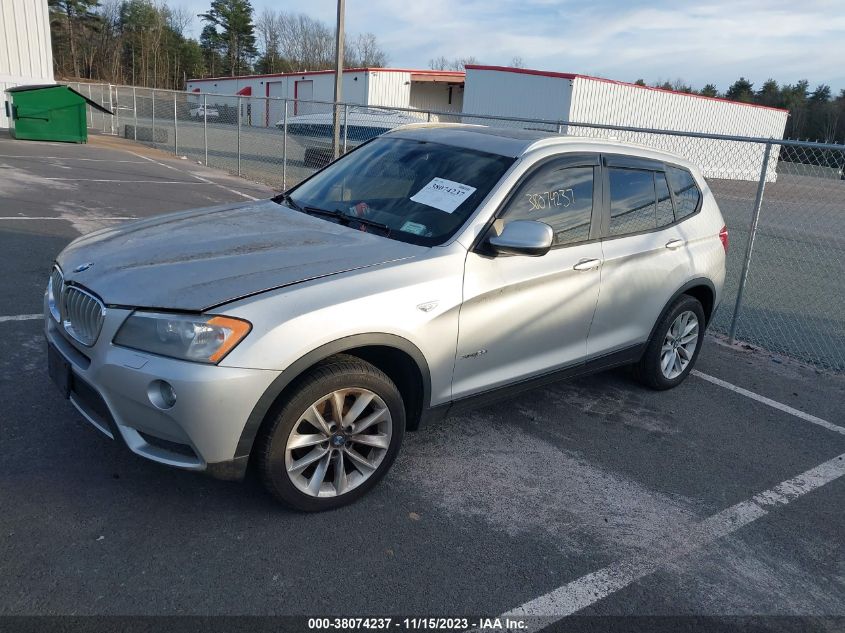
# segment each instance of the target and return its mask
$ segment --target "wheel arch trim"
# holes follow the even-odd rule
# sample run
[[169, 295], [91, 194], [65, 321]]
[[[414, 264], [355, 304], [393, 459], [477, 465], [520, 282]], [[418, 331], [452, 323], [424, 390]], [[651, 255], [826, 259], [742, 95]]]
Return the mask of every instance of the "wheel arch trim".
[[706, 319], [705, 328], [710, 322], [714, 313], [718, 306], [714, 303], [717, 296], [715, 286], [711, 280], [704, 277], [690, 279], [674, 293], [665, 304], [651, 329], [647, 342], [652, 340], [657, 327], [660, 323], [672, 304], [682, 295], [687, 293], [690, 289], [701, 286], [707, 287], [711, 292], [714, 302], [709, 315], [705, 315]]
[[285, 368], [264, 392], [252, 410], [241, 433], [234, 456], [235, 459], [249, 456], [260, 428], [268, 412], [279, 396], [296, 378], [313, 365], [334, 355], [358, 348], [375, 346], [390, 347], [403, 352], [413, 359], [421, 375], [423, 391], [422, 398], [422, 407], [425, 411], [430, 404], [431, 378], [428, 363], [424, 355], [416, 345], [403, 337], [386, 333], [362, 333], [341, 338], [318, 347], [298, 359]]

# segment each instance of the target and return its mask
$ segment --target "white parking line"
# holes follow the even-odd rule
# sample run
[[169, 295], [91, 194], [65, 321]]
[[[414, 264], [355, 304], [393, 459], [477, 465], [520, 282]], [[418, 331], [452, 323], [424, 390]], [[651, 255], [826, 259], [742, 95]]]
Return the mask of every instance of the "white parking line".
[[[53, 220], [70, 221], [64, 217], [53, 217], [31, 216], [0, 216], [0, 220]], [[103, 220], [133, 220], [139, 218], [132, 216], [112, 216], [108, 217], [96, 217], [91, 219], [98, 221]]]
[[99, 162], [120, 163], [143, 164], [142, 161], [125, 160], [103, 159], [72, 157], [44, 156], [14, 155], [0, 154], [0, 158], [12, 158], [33, 159], [56, 160], [71, 160], [80, 161]]
[[[202, 182], [214, 185], [229, 192], [243, 197], [250, 200], [259, 200], [257, 198], [234, 189], [230, 188], [198, 175], [188, 173], [193, 177]], [[175, 167], [142, 155], [137, 154], [133, 152], [128, 152], [133, 155], [161, 166], [182, 173], [186, 173]]]
[[845, 435], [845, 428], [834, 424], [825, 420], [776, 401], [715, 377], [701, 372], [697, 370], [692, 370], [691, 374], [702, 379], [771, 407], [789, 414], [832, 431]]
[[43, 314], [24, 314], [21, 315], [0, 316], [0, 323], [5, 322], [9, 322], [31, 320], [39, 319], [43, 318]]
[[137, 183], [160, 184], [174, 184], [189, 185], [193, 186], [210, 184], [214, 185], [218, 184], [210, 181], [205, 182], [185, 181], [173, 181], [151, 180], [133, 180], [111, 179], [91, 179], [81, 178], [59, 177], [42, 177], [43, 180], [58, 181], [90, 182], [113, 183]]
[[589, 606], [626, 587], [661, 568], [667, 563], [701, 549], [765, 516], [774, 509], [787, 504], [845, 475], [845, 454], [842, 454], [747, 500], [732, 506], [704, 520], [687, 533], [670, 537], [669, 541], [664, 537], [649, 543], [645, 554], [621, 561], [581, 577], [500, 616], [504, 618], [537, 617], [537, 622], [528, 621], [529, 630], [537, 630]]

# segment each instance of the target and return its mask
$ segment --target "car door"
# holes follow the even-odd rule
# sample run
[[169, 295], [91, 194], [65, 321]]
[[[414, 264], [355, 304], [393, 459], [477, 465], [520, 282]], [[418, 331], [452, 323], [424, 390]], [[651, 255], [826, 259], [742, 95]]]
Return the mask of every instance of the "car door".
[[584, 362], [587, 336], [598, 298], [602, 254], [599, 239], [601, 196], [598, 155], [562, 155], [542, 162], [529, 170], [516, 186], [501, 208], [494, 226], [500, 227], [512, 220], [535, 220], [549, 224], [555, 233], [551, 251], [540, 257], [495, 255], [481, 245], [468, 253], [465, 266], [464, 298], [460, 313], [458, 342], [453, 381], [453, 397], [457, 399]]
[[683, 227], [675, 222], [672, 194], [668, 187], [664, 163], [634, 157], [605, 155], [603, 173], [605, 196], [602, 223], [602, 239], [603, 261], [600, 297], [588, 341], [588, 360], [627, 350], [634, 352], [646, 342], [659, 315], [676, 290], [688, 279], [690, 264]]

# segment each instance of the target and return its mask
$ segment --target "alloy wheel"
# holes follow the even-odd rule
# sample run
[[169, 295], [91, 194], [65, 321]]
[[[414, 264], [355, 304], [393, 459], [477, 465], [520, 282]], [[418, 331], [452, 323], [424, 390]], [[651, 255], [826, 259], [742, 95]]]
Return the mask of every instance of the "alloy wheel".
[[288, 437], [285, 449], [285, 466], [288, 477], [301, 492], [314, 497], [334, 497], [342, 495], [361, 485], [377, 471], [390, 446], [392, 433], [392, 417], [384, 401], [374, 392], [360, 387], [335, 390], [316, 401], [302, 413]]
[[698, 343], [699, 327], [699, 319], [693, 311], [684, 311], [676, 317], [666, 334], [661, 349], [661, 370], [664, 377], [670, 380], [677, 378], [687, 367], [692, 359]]

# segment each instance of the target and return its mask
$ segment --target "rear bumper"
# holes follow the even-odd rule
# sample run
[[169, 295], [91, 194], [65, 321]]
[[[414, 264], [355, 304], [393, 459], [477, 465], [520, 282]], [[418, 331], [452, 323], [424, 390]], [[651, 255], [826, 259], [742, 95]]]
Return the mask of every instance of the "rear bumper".
[[[45, 333], [48, 343], [70, 367], [69, 400], [85, 419], [101, 432], [141, 457], [173, 467], [201, 472], [220, 479], [240, 479], [244, 475], [248, 456], [234, 458], [238, 442], [250, 413], [278, 372], [203, 365], [155, 356], [111, 345], [114, 333], [128, 313], [117, 315], [115, 310], [110, 310], [98, 341], [92, 348], [83, 348], [66, 338], [58, 325], [49, 315], [45, 315]], [[157, 408], [150, 399], [150, 383], [162, 379], [171, 384], [176, 394], [176, 404], [168, 409]]]

